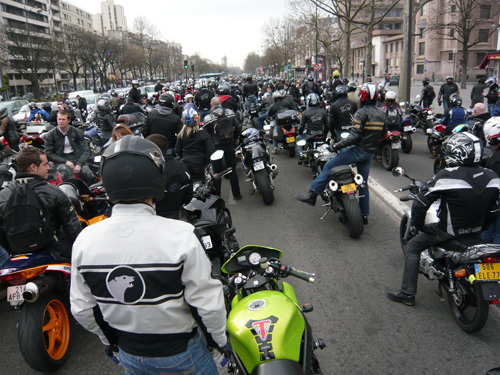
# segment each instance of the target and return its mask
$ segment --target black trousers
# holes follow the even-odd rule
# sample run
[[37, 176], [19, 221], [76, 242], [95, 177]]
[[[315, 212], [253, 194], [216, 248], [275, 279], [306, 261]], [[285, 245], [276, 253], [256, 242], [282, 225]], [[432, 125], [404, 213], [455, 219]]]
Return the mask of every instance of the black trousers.
[[[226, 168], [232, 167], [232, 171], [230, 175], [230, 180], [231, 190], [234, 197], [238, 197], [242, 195], [241, 194], [238, 179], [236, 172], [236, 162], [235, 147], [233, 143], [227, 144], [220, 144], [216, 145], [216, 150], [224, 150], [224, 159], [226, 164]], [[224, 170], [223, 162], [222, 159], [213, 162], [213, 167], [215, 174]], [[220, 196], [221, 192], [221, 180], [216, 180], [214, 184], [216, 190], [216, 194]]]

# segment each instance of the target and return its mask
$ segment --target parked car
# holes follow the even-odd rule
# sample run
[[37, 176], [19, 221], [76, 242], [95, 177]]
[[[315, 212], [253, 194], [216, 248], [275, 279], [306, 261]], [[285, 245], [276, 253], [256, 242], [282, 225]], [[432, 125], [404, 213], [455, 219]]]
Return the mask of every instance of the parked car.
[[23, 105], [18, 113], [12, 116], [15, 122], [22, 122], [29, 118], [31, 110], [28, 104], [24, 104], [26, 105]]
[[20, 99], [18, 100], [14, 100], [3, 102], [0, 103], [0, 109], [3, 108], [7, 108], [9, 116], [13, 116], [19, 113], [22, 107], [25, 105], [29, 104], [29, 100]]
[[155, 85], [148, 85], [146, 86], [140, 87], [141, 92], [142, 94], [146, 93], [148, 96], [148, 98], [151, 98], [156, 92], [154, 89]]
[[391, 76], [390, 77], [389, 86], [399, 86], [399, 79], [400, 79], [399, 75], [393, 75]]

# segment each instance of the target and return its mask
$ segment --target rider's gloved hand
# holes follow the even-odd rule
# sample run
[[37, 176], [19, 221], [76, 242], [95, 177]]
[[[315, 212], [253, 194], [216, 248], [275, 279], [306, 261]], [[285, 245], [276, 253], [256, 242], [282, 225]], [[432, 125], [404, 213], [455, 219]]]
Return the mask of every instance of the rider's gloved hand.
[[339, 149], [338, 144], [332, 144], [334, 145], [330, 145], [330, 150], [331, 152], [335, 152], [336, 153]]
[[119, 365], [120, 364], [119, 357], [118, 352], [119, 354], [119, 347], [116, 345], [108, 345], [107, 347], [106, 345], [105, 351], [106, 355], [114, 362]]

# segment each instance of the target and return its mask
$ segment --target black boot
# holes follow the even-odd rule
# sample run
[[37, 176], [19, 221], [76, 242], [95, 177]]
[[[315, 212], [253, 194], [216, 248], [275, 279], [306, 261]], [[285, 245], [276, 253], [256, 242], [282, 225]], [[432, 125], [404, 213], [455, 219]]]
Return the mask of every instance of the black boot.
[[318, 194], [311, 190], [308, 191], [310, 192], [306, 195], [297, 195], [295, 198], [300, 201], [308, 204], [312, 206], [315, 206], [316, 201]]

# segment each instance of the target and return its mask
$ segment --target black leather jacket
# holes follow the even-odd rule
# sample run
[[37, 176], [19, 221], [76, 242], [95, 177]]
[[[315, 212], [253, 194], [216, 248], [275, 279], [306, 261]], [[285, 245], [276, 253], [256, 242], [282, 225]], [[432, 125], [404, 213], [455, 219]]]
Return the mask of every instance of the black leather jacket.
[[132, 87], [129, 92], [128, 95], [130, 97], [134, 100], [134, 103], [140, 103], [141, 96], [141, 92], [140, 89], [133, 87]]
[[354, 115], [358, 109], [358, 107], [356, 103], [348, 99], [347, 96], [340, 96], [330, 107], [330, 124], [331, 128], [337, 130], [348, 129], [352, 124], [352, 120]]
[[9, 116], [7, 116], [0, 120], [0, 135], [3, 135], [9, 144], [10, 148], [16, 151], [19, 151], [19, 141], [20, 139], [17, 130], [16, 122]]
[[302, 134], [305, 130], [305, 134], [310, 135], [317, 135], [322, 134], [326, 135], [328, 131], [328, 114], [326, 110], [318, 107], [311, 107], [302, 113], [302, 116], [298, 131], [299, 134]]
[[182, 123], [180, 117], [173, 113], [172, 108], [160, 107], [158, 109], [150, 112], [147, 117], [142, 132], [143, 136], [146, 137], [152, 134], [160, 134], [165, 136], [168, 141], [169, 148], [174, 148], [176, 143], [177, 135], [180, 131], [182, 127]]
[[[42, 185], [37, 185], [34, 189], [42, 205], [45, 209], [45, 215], [47, 222], [47, 226], [50, 232], [54, 231], [55, 235], [59, 242], [63, 239], [69, 240], [72, 244], [82, 229], [75, 210], [67, 196], [60, 190], [56, 187], [45, 183]], [[6, 205], [12, 194], [12, 190], [15, 184], [11, 184], [0, 192], [0, 219], [1, 223], [0, 230], [3, 245], [7, 245], [3, 225], [3, 217]], [[19, 182], [28, 181], [32, 181], [36, 180], [43, 181], [39, 176], [27, 173], [18, 173], [15, 180]], [[53, 241], [49, 241], [48, 246], [57, 244], [55, 238]]]
[[178, 137], [175, 146], [175, 154], [180, 157], [182, 161], [205, 166], [210, 162], [210, 156], [215, 150], [212, 138], [209, 133], [201, 128], [199, 131], [190, 135], [191, 136]]
[[374, 154], [377, 152], [378, 144], [379, 140], [386, 134], [385, 117], [383, 112], [379, 108], [375, 106], [376, 102], [369, 102], [365, 104], [355, 113], [353, 121], [353, 126], [348, 137], [342, 140], [335, 145], [338, 148], [343, 148], [349, 146], [355, 146], [366, 152]]
[[109, 112], [99, 111], [98, 110], [97, 117], [97, 125], [99, 126], [103, 133], [111, 133], [116, 124], [115, 120], [113, 114], [112, 116]]
[[[65, 164], [68, 160], [64, 155], [64, 143], [65, 135], [59, 130], [59, 126], [48, 132], [45, 138], [45, 150], [48, 160], [58, 164]], [[77, 129], [72, 126], [69, 126], [67, 136], [74, 153], [74, 157], [72, 159], [76, 159], [76, 164], [82, 166], [87, 162], [91, 154], [89, 146], [86, 140], [85, 140], [83, 131]]]
[[[221, 115], [223, 111], [223, 106], [219, 106], [212, 108], [211, 113], [205, 117], [204, 128], [211, 136], [215, 146], [221, 143], [220, 142], [215, 133], [214, 128], [217, 123], [217, 117]], [[241, 134], [242, 128], [241, 124], [232, 110], [225, 108], [225, 115], [232, 121], [234, 129], [234, 139], [237, 140]]]
[[211, 107], [210, 102], [211, 104], [211, 99], [215, 96], [212, 90], [206, 89], [200, 89], [196, 94], [194, 98], [194, 102], [197, 107], [202, 111], [209, 111]]
[[295, 103], [293, 99], [294, 98], [289, 95], [286, 96], [286, 97], [282, 99], [275, 102], [270, 108], [268, 112], [268, 117], [274, 117], [276, 114], [281, 112], [285, 110], [297, 110]]
[[451, 95], [451, 94], [460, 92], [459, 91], [458, 86], [453, 82], [449, 83], [447, 82], [442, 85], [438, 94], [438, 101], [441, 101], [441, 99], [448, 101]]
[[259, 89], [257, 83], [252, 81], [249, 81], [243, 85], [243, 97], [246, 98], [250, 96], [254, 96], [257, 97], [258, 95]]

